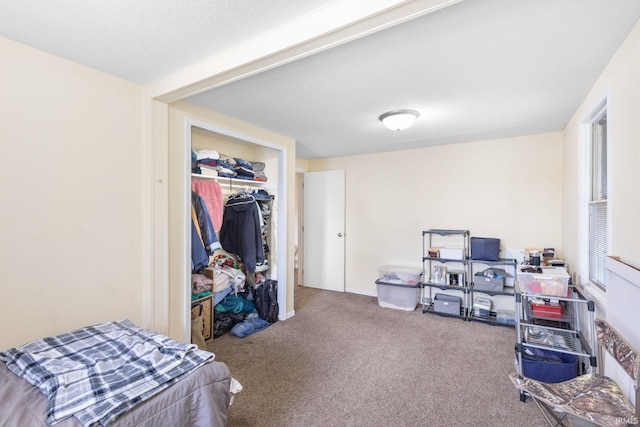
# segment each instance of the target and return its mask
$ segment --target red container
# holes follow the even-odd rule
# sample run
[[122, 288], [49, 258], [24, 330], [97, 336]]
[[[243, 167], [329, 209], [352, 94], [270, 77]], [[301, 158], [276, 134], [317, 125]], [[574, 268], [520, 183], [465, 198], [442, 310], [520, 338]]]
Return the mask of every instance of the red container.
[[531, 307], [533, 315], [536, 316], [555, 319], [560, 319], [562, 315], [563, 311], [563, 307], [559, 304], [541, 303], [537, 303], [531, 302]]

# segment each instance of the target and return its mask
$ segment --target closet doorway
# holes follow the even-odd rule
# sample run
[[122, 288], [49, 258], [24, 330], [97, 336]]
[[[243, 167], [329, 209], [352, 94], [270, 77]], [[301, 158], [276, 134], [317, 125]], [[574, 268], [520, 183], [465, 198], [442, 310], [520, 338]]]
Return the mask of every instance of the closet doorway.
[[[274, 195], [272, 219], [272, 240], [270, 267], [270, 278], [278, 281], [279, 318], [283, 320], [287, 318], [286, 308], [287, 304], [287, 229], [287, 148], [271, 142], [195, 119], [187, 117], [185, 121], [185, 159], [191, 159], [191, 149], [211, 149], [232, 157], [240, 157], [265, 163], [268, 180], [264, 183], [258, 183], [226, 178], [219, 178], [219, 183], [225, 193], [242, 190], [247, 187], [263, 188]], [[185, 248], [191, 248], [191, 223], [185, 220], [184, 231], [185, 240], [183, 243]], [[188, 317], [184, 319], [185, 334], [190, 333], [190, 310], [186, 310]], [[191, 179], [186, 179], [185, 194], [191, 194]], [[185, 218], [190, 218], [190, 203], [185, 203]], [[187, 268], [188, 275], [185, 279], [185, 283], [191, 283], [191, 271]], [[184, 307], [190, 307], [190, 299], [184, 301]], [[191, 165], [185, 165], [186, 172], [191, 173]], [[191, 264], [190, 257], [184, 262]]]

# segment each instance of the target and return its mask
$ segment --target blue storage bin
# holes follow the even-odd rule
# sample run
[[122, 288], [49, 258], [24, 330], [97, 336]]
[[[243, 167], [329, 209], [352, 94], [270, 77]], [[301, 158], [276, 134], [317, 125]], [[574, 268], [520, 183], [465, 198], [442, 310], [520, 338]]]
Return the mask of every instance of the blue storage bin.
[[500, 247], [500, 239], [494, 238], [471, 237], [470, 241], [471, 251], [471, 258], [477, 260], [481, 260], [498, 261], [499, 257]]
[[[522, 354], [522, 372], [524, 376], [540, 381], [550, 383], [558, 383], [577, 377], [578, 359], [576, 355], [541, 349], [527, 347]], [[532, 351], [533, 355], [527, 354]]]

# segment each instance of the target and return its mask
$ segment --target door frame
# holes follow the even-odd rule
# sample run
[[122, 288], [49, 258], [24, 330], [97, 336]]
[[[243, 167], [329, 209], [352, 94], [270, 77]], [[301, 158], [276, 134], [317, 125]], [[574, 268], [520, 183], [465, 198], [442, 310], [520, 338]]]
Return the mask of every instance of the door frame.
[[[193, 129], [197, 128], [248, 143], [271, 149], [278, 153], [278, 175], [277, 190], [279, 210], [277, 215], [276, 246], [276, 258], [278, 289], [279, 319], [284, 320], [287, 316], [286, 310], [287, 304], [287, 258], [286, 254], [287, 248], [287, 167], [288, 151], [287, 147], [187, 116], [184, 122], [184, 167], [184, 171], [190, 178], [191, 172], [191, 151], [192, 143], [191, 138]], [[191, 253], [191, 225], [189, 219], [182, 224], [183, 238], [181, 242], [182, 252], [186, 255]], [[185, 293], [184, 299], [181, 303], [186, 307], [183, 319], [183, 333], [187, 336], [191, 335], [190, 298], [190, 293]], [[183, 207], [184, 207], [183, 218], [191, 219], [190, 209], [191, 179], [185, 180]], [[191, 283], [190, 257], [185, 256], [181, 270], [183, 271], [184, 285]]]
[[304, 176], [305, 170], [296, 168], [295, 189], [296, 235], [294, 241], [294, 286], [303, 284], [304, 247], [304, 236], [303, 232], [304, 222], [304, 198], [303, 194]]

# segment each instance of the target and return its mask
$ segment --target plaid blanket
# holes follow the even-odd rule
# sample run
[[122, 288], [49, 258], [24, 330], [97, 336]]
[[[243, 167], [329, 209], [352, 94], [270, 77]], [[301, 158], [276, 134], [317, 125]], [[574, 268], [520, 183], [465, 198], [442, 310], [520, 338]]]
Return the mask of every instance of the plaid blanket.
[[48, 398], [47, 424], [53, 424], [74, 415], [83, 426], [106, 425], [120, 414], [156, 394], [214, 357], [213, 353], [198, 350], [195, 345], [176, 342], [161, 334], [139, 328], [128, 319], [86, 327], [67, 333], [31, 342], [22, 346], [0, 352], [0, 360], [4, 361], [10, 370], [36, 387]]

